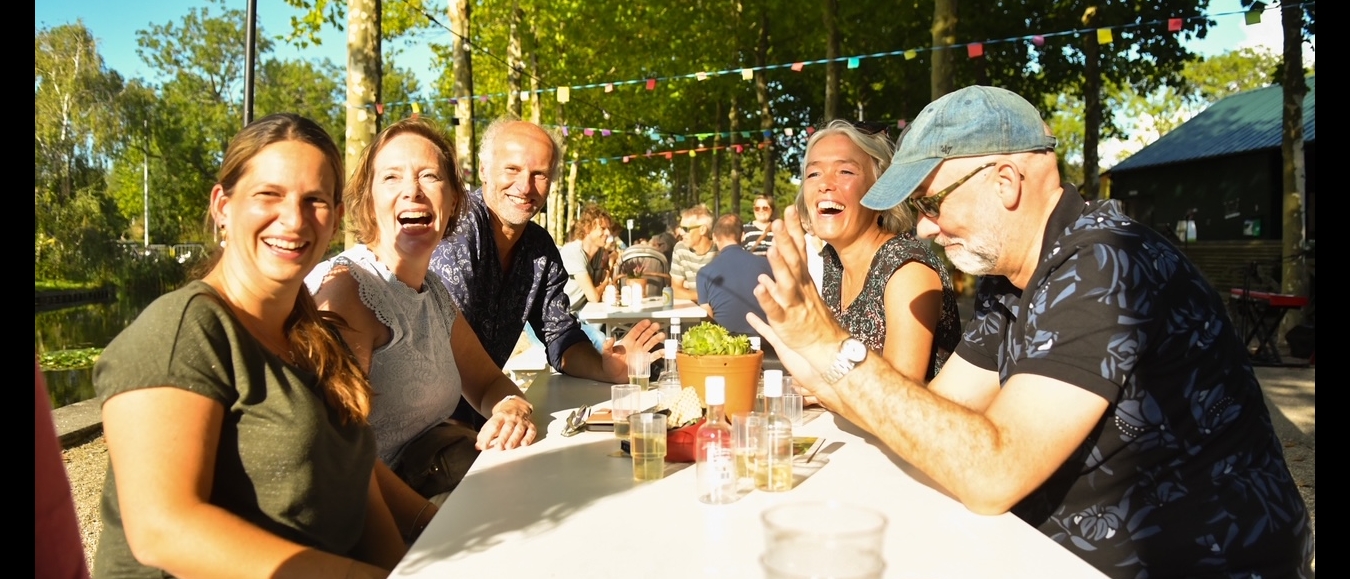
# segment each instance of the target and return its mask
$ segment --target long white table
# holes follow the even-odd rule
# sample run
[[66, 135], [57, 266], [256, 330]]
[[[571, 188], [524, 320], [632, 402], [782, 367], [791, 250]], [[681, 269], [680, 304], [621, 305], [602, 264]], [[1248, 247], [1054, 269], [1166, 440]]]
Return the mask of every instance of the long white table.
[[662, 297], [647, 298], [637, 307], [622, 307], [593, 302], [587, 303], [576, 313], [579, 318], [590, 323], [613, 324], [633, 323], [645, 319], [663, 319], [680, 318], [684, 320], [701, 319], [707, 317], [707, 312], [697, 304], [687, 299], [676, 299], [672, 306], [665, 306]]
[[694, 465], [668, 463], [664, 480], [639, 483], [632, 481], [630, 459], [614, 457], [619, 444], [610, 432], [584, 432], [571, 438], [559, 435], [568, 412], [579, 405], [608, 402], [610, 385], [565, 376], [542, 374], [527, 391], [542, 438], [529, 448], [484, 452], [392, 575], [398, 577], [559, 578], [632, 577], [720, 577], [740, 579], [762, 577], [759, 559], [764, 547], [760, 514], [768, 507], [786, 502], [833, 499], [861, 504], [883, 511], [890, 520], [885, 539], [886, 578], [1007, 577], [1045, 578], [1102, 577], [1100, 573], [1013, 515], [988, 517], [972, 514], [863, 431], [826, 412], [797, 428], [795, 434], [826, 438], [813, 469], [798, 467], [796, 487], [786, 493], [751, 492], [730, 505], [704, 505], [696, 499]]

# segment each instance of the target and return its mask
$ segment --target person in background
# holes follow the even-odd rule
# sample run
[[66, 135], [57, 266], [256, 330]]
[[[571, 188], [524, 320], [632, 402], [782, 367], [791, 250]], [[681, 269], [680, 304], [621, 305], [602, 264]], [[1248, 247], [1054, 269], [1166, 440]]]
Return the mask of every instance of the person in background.
[[[555, 242], [545, 229], [530, 220], [544, 208], [545, 197], [557, 173], [561, 158], [560, 145], [554, 136], [537, 125], [519, 120], [497, 119], [484, 132], [478, 155], [482, 188], [468, 194], [465, 213], [453, 234], [438, 245], [431, 258], [430, 271], [437, 274], [498, 369], [505, 365], [528, 321], [534, 335], [544, 344], [548, 363], [564, 374], [620, 384], [627, 381], [626, 351], [631, 348], [655, 349], [665, 337], [658, 325], [643, 319], [618, 342], [595, 348], [573, 314], [564, 289], [568, 276]], [[472, 405], [462, 400], [454, 418], [470, 422], [481, 421]]]
[[697, 273], [698, 293], [702, 299], [701, 307], [706, 310], [715, 322], [733, 332], [744, 334], [755, 334], [746, 320], [748, 312], [763, 317], [763, 312], [753, 294], [760, 275], [772, 275], [767, 259], [749, 252], [740, 245], [742, 226], [739, 216], [730, 213], [717, 218], [712, 231], [713, 239], [718, 249], [716, 257]]
[[95, 577], [274, 577], [278, 576], [385, 577], [406, 551], [374, 473], [375, 438], [368, 424], [372, 395], [364, 374], [303, 287], [304, 276], [320, 261], [341, 222], [342, 156], [329, 136], [313, 120], [277, 113], [248, 124], [229, 144], [210, 198], [209, 211], [222, 243], [205, 276], [157, 299], [107, 347], [94, 368], [94, 384], [101, 397], [109, 464], [101, 508], [103, 525], [95, 562]]
[[680, 227], [685, 233], [682, 240], [676, 243], [673, 252], [670, 272], [675, 298], [700, 302], [697, 290], [697, 272], [716, 256], [717, 250], [711, 237], [712, 215], [707, 206], [699, 205], [682, 211]]
[[51, 405], [40, 366], [35, 360], [35, 533], [35, 560], [34, 577], [40, 579], [84, 579], [89, 577], [83, 549], [70, 485], [61, 455], [62, 448], [55, 429]]
[[803, 159], [801, 186], [794, 206], [811, 231], [824, 241], [821, 292], [832, 313], [846, 329], [903, 374], [916, 381], [926, 381], [935, 376], [961, 339], [955, 291], [946, 269], [928, 242], [913, 238], [913, 214], [903, 205], [881, 212], [863, 206], [860, 200], [889, 164], [893, 150], [884, 133], [865, 133], [846, 120], [837, 120], [810, 136]]
[[[369, 377], [375, 395], [370, 416], [381, 464], [377, 469], [382, 475], [390, 468], [411, 485], [425, 465], [404, 464], [405, 448], [453, 414], [463, 394], [486, 420], [476, 437], [466, 430], [462, 435], [477, 449], [509, 449], [532, 443], [535, 433], [531, 407], [515, 384], [494, 365], [437, 276], [427, 270], [433, 250], [457, 225], [466, 199], [448, 139], [425, 119], [403, 119], [382, 130], [362, 154], [344, 196], [359, 244], [318, 266], [305, 280], [320, 309], [340, 315], [347, 323], [340, 333]], [[467, 457], [457, 463], [451, 486], [420, 491], [439, 501], [459, 480], [477, 454], [466, 450]], [[386, 491], [387, 501], [435, 513], [422, 499]], [[394, 480], [384, 486], [402, 491]]]
[[752, 207], [754, 218], [751, 222], [744, 225], [741, 236], [741, 242], [745, 249], [756, 255], [766, 255], [773, 242], [773, 234], [772, 225], [775, 218], [775, 204], [773, 198], [768, 195], [760, 194], [754, 199]]
[[664, 255], [666, 263], [669, 264], [673, 256], [673, 250], [676, 243], [675, 236], [671, 233], [667, 231], [658, 234], [652, 237], [650, 244], [653, 248], [660, 252]]
[[610, 232], [613, 221], [607, 212], [592, 202], [581, 209], [569, 236], [569, 241], [560, 248], [559, 252], [568, 275], [564, 290], [571, 303], [571, 310], [574, 314], [589, 302], [601, 302], [601, 288], [609, 281], [607, 276], [611, 268], [608, 256], [612, 255], [617, 260], [619, 251], [607, 251], [606, 246], [613, 238]]
[[775, 275], [755, 290], [769, 322], [754, 318], [751, 324], [772, 344], [798, 383], [847, 421], [860, 426], [974, 512], [993, 515], [1010, 511], [1110, 577], [1310, 577], [1315, 548], [1308, 513], [1290, 474], [1242, 339], [1235, 333], [1222, 300], [1191, 262], [1160, 234], [1124, 215], [1116, 201], [1084, 202], [1072, 185], [1060, 181], [1052, 137], [1034, 105], [1006, 89], [972, 86], [947, 94], [925, 107], [908, 127], [890, 166], [861, 203], [879, 211], [907, 201], [920, 215], [918, 235], [937, 239], [958, 269], [983, 277], [976, 295], [976, 310], [960, 345], [936, 378], [926, 385], [899, 373], [840, 327], [803, 272], [802, 229], [790, 209], [769, 259]]

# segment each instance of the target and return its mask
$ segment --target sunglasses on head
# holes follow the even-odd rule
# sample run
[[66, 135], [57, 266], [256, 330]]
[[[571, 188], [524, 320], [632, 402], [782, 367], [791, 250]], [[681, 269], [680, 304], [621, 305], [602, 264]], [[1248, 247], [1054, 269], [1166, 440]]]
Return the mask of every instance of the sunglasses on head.
[[868, 121], [849, 121], [850, 125], [863, 134], [868, 136], [881, 133], [884, 134], [889, 129], [889, 125], [883, 123]]

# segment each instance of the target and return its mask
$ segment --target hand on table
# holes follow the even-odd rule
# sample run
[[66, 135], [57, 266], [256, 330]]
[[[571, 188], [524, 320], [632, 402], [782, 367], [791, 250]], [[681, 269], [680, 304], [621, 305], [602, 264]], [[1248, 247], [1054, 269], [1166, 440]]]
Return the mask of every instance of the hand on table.
[[536, 436], [536, 427], [531, 419], [532, 407], [521, 398], [513, 397], [498, 403], [489, 419], [479, 431], [476, 446], [479, 450], [498, 449], [511, 449], [532, 444]]
[[[626, 383], [628, 379], [627, 366], [627, 353], [634, 350], [651, 351], [655, 347], [662, 344], [666, 336], [661, 330], [659, 325], [649, 320], [641, 320], [616, 344], [613, 338], [608, 338], [605, 343], [601, 355], [604, 373], [612, 383]], [[651, 359], [656, 360], [664, 351], [659, 349], [652, 353]]]

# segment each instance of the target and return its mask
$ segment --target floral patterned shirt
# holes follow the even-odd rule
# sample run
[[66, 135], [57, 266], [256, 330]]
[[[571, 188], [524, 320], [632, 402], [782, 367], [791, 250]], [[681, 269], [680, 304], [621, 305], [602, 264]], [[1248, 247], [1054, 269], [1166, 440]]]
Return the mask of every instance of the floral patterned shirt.
[[843, 274], [843, 265], [834, 248], [827, 244], [822, 252], [824, 262], [822, 296], [842, 326], [870, 349], [879, 352], [883, 350], [886, 337], [886, 307], [884, 300], [886, 285], [898, 269], [911, 262], [918, 262], [938, 272], [943, 290], [942, 307], [935, 330], [929, 366], [925, 379], [930, 380], [937, 374], [960, 340], [961, 334], [956, 295], [948, 272], [928, 242], [918, 240], [907, 233], [892, 237], [879, 248], [870, 265], [864, 287], [847, 309], [843, 308], [841, 286]]
[[1313, 549], [1309, 517], [1289, 472], [1245, 348], [1232, 327], [1220, 297], [1186, 258], [1162, 236], [1124, 216], [1113, 201], [1084, 204], [1075, 190], [1068, 186], [1045, 231], [1042, 260], [1024, 291], [1016, 289], [1005, 277], [986, 276], [977, 290], [975, 314], [956, 353], [977, 366], [997, 372], [1004, 383], [1017, 372], [1041, 375], [1074, 384], [1106, 399], [1111, 404], [1081, 447], [1039, 488], [1013, 508], [1013, 512], [1108, 575], [1116, 577], [1307, 576]]
[[568, 276], [553, 238], [539, 225], [530, 222], [515, 247], [515, 254], [507, 271], [502, 270], [488, 210], [479, 190], [468, 194], [468, 206], [454, 233], [436, 248], [429, 269], [442, 280], [465, 319], [474, 330], [488, 354], [500, 368], [507, 362], [527, 321], [546, 348], [547, 359], [554, 368], [562, 368], [562, 354], [575, 343], [590, 341], [569, 309], [570, 303], [564, 291]]

